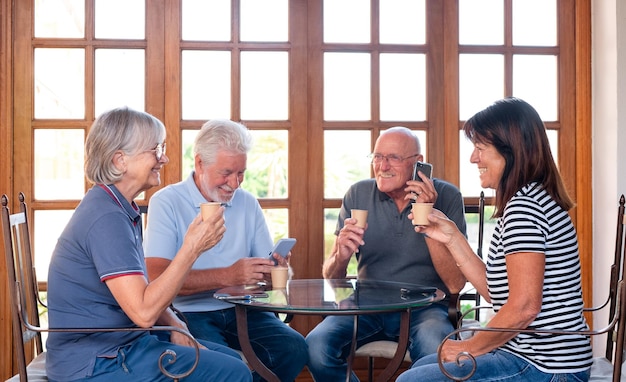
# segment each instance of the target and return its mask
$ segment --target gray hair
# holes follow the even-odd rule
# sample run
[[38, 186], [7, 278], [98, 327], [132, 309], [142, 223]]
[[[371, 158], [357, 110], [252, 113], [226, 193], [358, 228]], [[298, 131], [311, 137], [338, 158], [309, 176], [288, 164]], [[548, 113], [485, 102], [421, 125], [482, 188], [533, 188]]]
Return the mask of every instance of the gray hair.
[[222, 150], [240, 154], [246, 154], [252, 149], [252, 136], [249, 130], [242, 124], [230, 120], [220, 119], [208, 120], [202, 127], [195, 138], [194, 145], [194, 155], [200, 155], [201, 160], [209, 164], [215, 163], [218, 151]]
[[127, 155], [134, 155], [143, 151], [151, 150], [158, 144], [164, 141], [166, 133], [163, 123], [153, 116], [145, 112], [134, 110], [127, 107], [119, 107], [103, 113], [93, 123], [88, 134], [85, 145], [85, 177], [94, 184], [112, 184], [118, 182], [124, 174], [115, 167], [112, 160], [115, 152], [120, 151]]

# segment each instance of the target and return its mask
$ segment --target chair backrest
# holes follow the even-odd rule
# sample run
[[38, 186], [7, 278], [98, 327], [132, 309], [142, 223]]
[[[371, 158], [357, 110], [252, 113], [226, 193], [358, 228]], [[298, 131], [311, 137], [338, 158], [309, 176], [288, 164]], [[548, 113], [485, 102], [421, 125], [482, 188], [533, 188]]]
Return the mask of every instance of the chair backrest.
[[21, 322], [27, 322], [39, 327], [38, 290], [34, 271], [27, 211], [24, 194], [19, 193], [20, 213], [11, 214], [8, 206], [9, 201], [6, 195], [2, 195], [1, 200], [2, 208], [1, 213], [6, 263], [11, 304], [11, 312], [14, 348], [21, 381], [26, 381], [26, 368], [29, 361], [28, 356], [32, 359], [33, 354], [40, 354], [43, 350], [41, 332], [29, 331]]
[[[476, 253], [482, 260], [483, 256], [484, 222], [485, 220], [485, 202], [484, 191], [481, 191], [477, 204], [468, 204], [464, 206], [465, 214], [478, 214], [478, 229]], [[448, 315], [455, 328], [459, 326], [459, 321], [461, 317], [461, 310], [460, 301], [469, 299], [474, 301], [475, 306], [480, 305], [480, 295], [474, 292], [473, 293], [459, 294], [451, 294], [450, 298], [450, 302], [448, 310]], [[479, 314], [480, 310], [475, 310], [475, 319], [479, 321]]]
[[[626, 257], [626, 247], [624, 247], [624, 232], [625, 206], [626, 200], [623, 193], [619, 200], [616, 228], [616, 238], [614, 256], [614, 261], [611, 267], [609, 287], [609, 294], [605, 303], [598, 308], [604, 307], [608, 302], [609, 306], [609, 320], [613, 317], [617, 309], [618, 284], [623, 278], [624, 257]], [[609, 362], [613, 360], [614, 337], [609, 335], [606, 340], [606, 350], [605, 355]], [[623, 348], [623, 342], [618, 347]], [[596, 307], [591, 310], [597, 310]], [[621, 327], [621, 319], [619, 325]]]
[[[609, 286], [609, 295], [603, 304], [593, 307], [583, 309], [586, 313], [600, 310], [608, 306], [609, 312], [609, 322], [603, 329], [579, 331], [572, 332], [582, 335], [591, 336], [606, 334], [606, 348], [605, 357], [612, 365], [612, 381], [617, 382], [621, 381], [622, 364], [624, 357], [624, 351], [626, 336], [626, 281], [624, 281], [624, 266], [626, 262], [626, 246], [624, 242], [626, 223], [625, 206], [626, 200], [623, 194], [619, 200], [616, 227], [616, 233], [614, 257], [614, 261], [611, 267]], [[539, 334], [545, 335], [556, 334], [569, 334], [573, 331], [563, 330], [550, 330], [482, 327], [460, 328], [446, 337], [442, 343], [450, 339], [458, 338], [460, 332], [475, 332], [482, 331]], [[460, 356], [468, 359], [474, 366], [473, 370], [467, 375], [459, 377], [454, 377], [443, 368], [440, 353], [442, 346], [438, 350], [440, 368], [445, 375], [454, 380], [459, 381], [467, 380], [472, 376], [476, 369], [475, 361], [472, 355], [467, 353]], [[602, 377], [594, 375], [594, 368], [592, 365], [592, 379]]]

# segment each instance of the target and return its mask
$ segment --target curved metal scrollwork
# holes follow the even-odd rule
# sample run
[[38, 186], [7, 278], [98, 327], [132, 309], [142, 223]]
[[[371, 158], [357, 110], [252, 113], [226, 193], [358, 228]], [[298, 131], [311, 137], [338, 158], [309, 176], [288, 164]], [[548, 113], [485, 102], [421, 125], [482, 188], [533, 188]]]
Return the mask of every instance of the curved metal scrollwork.
[[[456, 357], [454, 362], [443, 362], [441, 355], [444, 343], [452, 338], [460, 338], [459, 334], [463, 332], [496, 332], [523, 333], [546, 334], [575, 335], [589, 336], [602, 334], [616, 330], [620, 316], [620, 312], [626, 308], [622, 305], [626, 304], [626, 283], [620, 281], [618, 288], [619, 292], [616, 297], [616, 309], [608, 325], [602, 329], [596, 330], [581, 330], [577, 331], [571, 330], [552, 330], [530, 329], [508, 328], [486, 327], [459, 328], [446, 336], [439, 346], [437, 351], [439, 368], [445, 376], [455, 381], [465, 381], [471, 378], [476, 371], [477, 365], [475, 356], [465, 351], [459, 353]], [[454, 365], [460, 368], [465, 366], [464, 362], [471, 362], [473, 368], [466, 375], [458, 376], [452, 375], [444, 366], [449, 366]], [[622, 326], [626, 323], [620, 322], [620, 331], [624, 337]], [[616, 356], [616, 361], [622, 362], [621, 354]], [[625, 338], [618, 338], [618, 341], [623, 341]]]

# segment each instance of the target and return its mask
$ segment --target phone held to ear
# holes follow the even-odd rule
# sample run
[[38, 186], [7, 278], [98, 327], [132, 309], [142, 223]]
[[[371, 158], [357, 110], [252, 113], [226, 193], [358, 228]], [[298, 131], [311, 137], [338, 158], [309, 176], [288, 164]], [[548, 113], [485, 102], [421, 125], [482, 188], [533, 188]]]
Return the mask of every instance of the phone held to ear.
[[418, 171], [420, 171], [428, 177], [429, 179], [432, 178], [432, 164], [424, 162], [417, 161], [414, 165], [413, 170], [413, 174], [412, 178], [413, 180], [422, 181], [420, 177], [418, 175]]
[[285, 258], [296, 243], [296, 238], [284, 238], [279, 240], [271, 251], [269, 255], [269, 259], [273, 261], [275, 265], [278, 262], [273, 258], [273, 253], [277, 253]]

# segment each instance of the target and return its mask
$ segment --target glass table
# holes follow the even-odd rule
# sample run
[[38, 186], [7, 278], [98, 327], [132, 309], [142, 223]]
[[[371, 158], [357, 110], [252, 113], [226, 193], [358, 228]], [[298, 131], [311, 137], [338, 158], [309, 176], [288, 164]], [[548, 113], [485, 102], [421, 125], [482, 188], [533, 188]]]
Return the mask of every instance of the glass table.
[[356, 345], [358, 315], [394, 312], [400, 312], [401, 320], [398, 347], [394, 357], [376, 380], [389, 381], [401, 364], [408, 345], [410, 317], [411, 309], [426, 306], [444, 298], [444, 293], [437, 288], [396, 282], [349, 279], [300, 279], [289, 281], [285, 289], [273, 289], [269, 286], [236, 286], [219, 289], [214, 297], [224, 299], [235, 304], [238, 334], [243, 353], [251, 367], [268, 381], [280, 382], [276, 376], [259, 360], [251, 346], [248, 334], [247, 309], [253, 309], [278, 313], [312, 315], [354, 315], [354, 328], [351, 348], [347, 362], [349, 366], [345, 380], [349, 381]]

